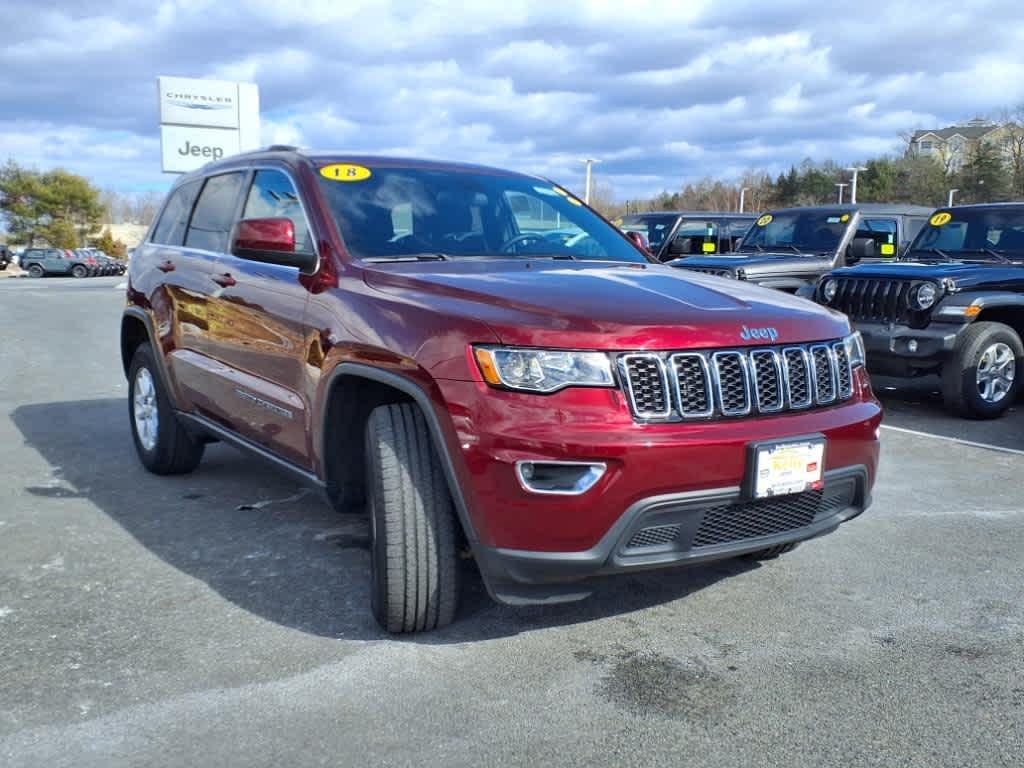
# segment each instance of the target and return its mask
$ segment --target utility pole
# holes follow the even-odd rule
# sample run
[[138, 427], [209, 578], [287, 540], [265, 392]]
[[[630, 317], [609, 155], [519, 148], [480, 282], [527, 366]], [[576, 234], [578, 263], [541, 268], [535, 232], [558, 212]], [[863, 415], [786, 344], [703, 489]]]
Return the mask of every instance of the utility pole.
[[869, 170], [865, 167], [855, 166], [844, 169], [852, 173], [851, 192], [851, 204], [856, 204], [858, 173]]
[[745, 187], [741, 187], [739, 196], [739, 200], [738, 213], [744, 213], [745, 195], [749, 188]]
[[838, 189], [838, 204], [843, 205], [843, 190], [849, 185], [846, 183], [836, 183], [835, 185]]
[[956, 188], [949, 189], [948, 196], [947, 207], [952, 207], [954, 203], [954, 195], [960, 190]]
[[586, 170], [585, 193], [584, 202], [589, 205], [591, 196], [592, 170], [592, 164], [602, 162], [598, 159], [592, 158], [580, 158], [579, 161], [586, 164]]

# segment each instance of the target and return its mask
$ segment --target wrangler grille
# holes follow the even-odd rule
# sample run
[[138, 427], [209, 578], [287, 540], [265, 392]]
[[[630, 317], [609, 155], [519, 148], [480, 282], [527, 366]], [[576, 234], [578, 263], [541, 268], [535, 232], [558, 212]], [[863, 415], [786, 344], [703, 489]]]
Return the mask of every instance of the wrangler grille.
[[907, 299], [917, 283], [909, 280], [895, 280], [875, 278], [838, 277], [836, 294], [828, 305], [846, 314], [854, 321], [886, 323], [907, 322], [911, 311]]
[[845, 347], [842, 341], [782, 347], [673, 353], [632, 353], [619, 356], [619, 370], [633, 415], [640, 420], [676, 421], [701, 418], [736, 417], [759, 413], [775, 413], [831, 404], [851, 398], [853, 391], [853, 375]]

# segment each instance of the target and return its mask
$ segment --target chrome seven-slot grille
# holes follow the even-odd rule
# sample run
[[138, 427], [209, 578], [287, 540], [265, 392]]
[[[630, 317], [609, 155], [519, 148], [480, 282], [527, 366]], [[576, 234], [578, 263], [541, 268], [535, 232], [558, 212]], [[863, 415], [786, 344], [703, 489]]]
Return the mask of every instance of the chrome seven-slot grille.
[[776, 413], [832, 404], [850, 398], [853, 393], [853, 377], [846, 348], [842, 340], [816, 343], [747, 349], [656, 353], [629, 353], [619, 356], [619, 368], [633, 415], [640, 420], [665, 421], [745, 416], [760, 413]]

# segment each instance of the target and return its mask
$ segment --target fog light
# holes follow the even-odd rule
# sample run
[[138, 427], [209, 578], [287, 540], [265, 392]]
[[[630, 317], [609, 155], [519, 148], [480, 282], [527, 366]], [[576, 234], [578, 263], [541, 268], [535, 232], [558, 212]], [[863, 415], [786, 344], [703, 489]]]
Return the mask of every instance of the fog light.
[[606, 472], [606, 465], [602, 462], [525, 461], [517, 461], [516, 469], [520, 483], [525, 490], [540, 494], [577, 495], [587, 492]]
[[918, 350], [918, 341], [911, 339], [907, 344], [907, 348], [910, 353], [916, 353]]

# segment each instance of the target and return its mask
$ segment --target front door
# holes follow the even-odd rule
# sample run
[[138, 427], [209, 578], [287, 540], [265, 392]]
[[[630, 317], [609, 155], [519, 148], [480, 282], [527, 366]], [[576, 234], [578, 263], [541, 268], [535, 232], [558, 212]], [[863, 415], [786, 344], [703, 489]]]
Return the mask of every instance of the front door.
[[[292, 463], [307, 469], [311, 467], [310, 410], [305, 393], [306, 305], [309, 294], [300, 281], [298, 268], [246, 260], [235, 256], [226, 248], [215, 264], [213, 278], [217, 286], [212, 304], [215, 321], [211, 322], [212, 354], [222, 366], [216, 406], [236, 432]], [[314, 248], [307, 220], [292, 180], [283, 169], [257, 169], [247, 182], [242, 218], [289, 218], [294, 222], [297, 251], [310, 251]]]

